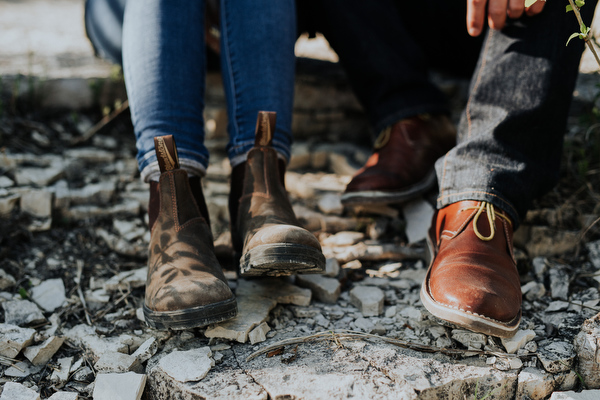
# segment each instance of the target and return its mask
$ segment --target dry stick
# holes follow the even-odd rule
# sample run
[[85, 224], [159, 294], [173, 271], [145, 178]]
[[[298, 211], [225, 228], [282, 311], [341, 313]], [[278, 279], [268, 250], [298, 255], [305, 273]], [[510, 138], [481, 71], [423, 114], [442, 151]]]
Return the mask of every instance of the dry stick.
[[590, 309], [596, 312], [600, 312], [600, 308], [598, 308], [590, 306], [585, 306], [587, 305], [577, 303], [572, 301], [568, 301], [566, 302], [577, 307], [586, 308]]
[[12, 367], [20, 371], [20, 372], [24, 372], [26, 371], [16, 365], [19, 361], [19, 360], [8, 357], [2, 356], [0, 356], [0, 364], [10, 367]]
[[[600, 66], [600, 59], [593, 45], [590, 40], [590, 34], [591, 33], [587, 32], [584, 39], [585, 42], [594, 56], [599, 66]], [[579, 9], [576, 5], [575, 6], [574, 0], [569, 0], [569, 2], [578, 21], [580, 26], [586, 26], [583, 21], [580, 14]]]
[[312, 335], [287, 339], [275, 343], [265, 347], [249, 355], [246, 359], [247, 362], [260, 355], [281, 347], [286, 345], [327, 340], [333, 340], [338, 344], [340, 339], [353, 339], [376, 340], [381, 341], [401, 347], [413, 350], [430, 353], [441, 353], [447, 355], [463, 355], [467, 353], [503, 357], [516, 357], [518, 355], [484, 350], [473, 350], [451, 349], [430, 346], [412, 342], [359, 332], [348, 330], [330, 330], [316, 333]]
[[71, 143], [72, 145], [81, 143], [85, 142], [93, 137], [97, 133], [103, 129], [107, 126], [129, 108], [128, 100], [125, 100], [123, 103], [109, 114], [105, 116], [95, 125], [87, 131], [85, 132], [83, 136], [74, 139]]
[[79, 263], [77, 266], [77, 276], [75, 280], [77, 284], [77, 292], [78, 294], [83, 307], [84, 312], [87, 324], [92, 327], [92, 324], [86, 302], [81, 287], [81, 278], [83, 266]]

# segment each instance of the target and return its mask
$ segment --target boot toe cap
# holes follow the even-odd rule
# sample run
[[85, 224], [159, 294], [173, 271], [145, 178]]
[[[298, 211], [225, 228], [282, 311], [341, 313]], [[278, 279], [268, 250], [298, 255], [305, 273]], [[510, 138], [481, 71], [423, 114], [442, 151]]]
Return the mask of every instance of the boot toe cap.
[[463, 265], [448, 265], [444, 268], [439, 269], [428, 281], [429, 290], [433, 299], [440, 304], [469, 313], [483, 316], [498, 321], [511, 321], [519, 314], [521, 306], [521, 293], [519, 283], [512, 280], [510, 275], [500, 275], [480, 265], [467, 266]]
[[309, 246], [320, 250], [321, 248], [319, 241], [314, 235], [305, 229], [294, 225], [274, 225], [261, 228], [251, 239], [246, 246], [247, 250], [261, 245], [270, 244], [297, 244]]

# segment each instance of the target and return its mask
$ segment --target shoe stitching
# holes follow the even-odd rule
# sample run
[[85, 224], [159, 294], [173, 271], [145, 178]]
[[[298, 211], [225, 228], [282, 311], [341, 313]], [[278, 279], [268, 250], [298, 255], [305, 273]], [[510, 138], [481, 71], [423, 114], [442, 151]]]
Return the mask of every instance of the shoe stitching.
[[[460, 232], [465, 228], [473, 217], [474, 213], [476, 212], [474, 210], [465, 220], [459, 227], [456, 231], [447, 230], [443, 230], [441, 235], [440, 236], [440, 237], [444, 237], [449, 239], [453, 239]], [[450, 232], [451, 234], [450, 236], [446, 236], [443, 232]], [[461, 212], [469, 209], [470, 208], [465, 208], [460, 210], [457, 212]]]
[[169, 183], [171, 195], [171, 203], [173, 218], [174, 216], [175, 231], [179, 233], [180, 229], [178, 214], [176, 204], [175, 192], [174, 173], [171, 173], [167, 176], [169, 176]]
[[[504, 231], [505, 233], [505, 237], [507, 241], [507, 243], [510, 243], [511, 241], [510, 237], [510, 233], [508, 229], [508, 225], [504, 223], [503, 224]], [[516, 262], [514, 254], [513, 246], [507, 246], [509, 250], [509, 253], [514, 264], [516, 265]]]
[[430, 293], [431, 298], [437, 303], [445, 307], [449, 308], [469, 314], [485, 320], [494, 322], [505, 325], [509, 322], [504, 322], [478, 313], [462, 309], [462, 308], [456, 306], [452, 306], [439, 301], [434, 298], [433, 298]]
[[[174, 176], [177, 172], [172, 170], [169, 174], [169, 183], [170, 185], [172, 210], [174, 218], [174, 227], [176, 232], [180, 232], [182, 230], [186, 227], [194, 223], [198, 222], [202, 222], [207, 223], [203, 216], [193, 218], [183, 224], [179, 224], [179, 218], [177, 209], [177, 205], [175, 193], [175, 181]], [[192, 195], [192, 200], [195, 202]]]
[[[263, 153], [263, 177], [265, 185], [265, 198], [267, 198], [271, 197], [270, 182], [268, 178], [268, 174], [266, 166], [267, 160], [268, 155], [270, 150], [272, 150], [272, 148], [260, 148]], [[276, 167], [277, 169], [277, 164]]]

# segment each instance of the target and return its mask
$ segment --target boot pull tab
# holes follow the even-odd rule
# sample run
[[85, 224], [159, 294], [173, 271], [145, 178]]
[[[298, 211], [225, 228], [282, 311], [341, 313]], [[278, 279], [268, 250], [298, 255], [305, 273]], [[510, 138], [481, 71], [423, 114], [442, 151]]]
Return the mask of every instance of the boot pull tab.
[[158, 136], [154, 137], [155, 149], [156, 154], [161, 173], [162, 173], [176, 169], [179, 169], [179, 163], [175, 141], [172, 135], [167, 135], [163, 136]]
[[276, 112], [263, 111], [259, 111], [257, 120], [255, 138], [255, 147], [260, 147], [271, 146], [276, 123]]

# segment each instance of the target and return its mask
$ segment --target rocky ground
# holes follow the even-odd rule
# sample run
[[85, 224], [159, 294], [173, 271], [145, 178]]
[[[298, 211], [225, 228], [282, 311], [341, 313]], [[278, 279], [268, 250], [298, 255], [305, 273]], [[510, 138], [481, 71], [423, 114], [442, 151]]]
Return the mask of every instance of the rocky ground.
[[[320, 240], [327, 258], [327, 273], [323, 275], [247, 280], [238, 278], [229, 240], [227, 203], [229, 166], [224, 154], [225, 132], [224, 98], [218, 74], [209, 75], [206, 117], [211, 163], [204, 185], [218, 255], [238, 299], [239, 315], [234, 320], [202, 329], [163, 333], [146, 327], [141, 312], [146, 271], [147, 223], [147, 185], [140, 182], [134, 157], [135, 145], [123, 103], [123, 84], [117, 75], [98, 79], [63, 71], [50, 78], [10, 73], [11, 68], [2, 69], [0, 117], [0, 399], [377, 399], [567, 399], [600, 398], [600, 201], [600, 136], [596, 104], [598, 76], [585, 74], [580, 77], [570, 119], [559, 186], [537, 202], [514, 237], [523, 291], [523, 321], [514, 339], [502, 340], [440, 324], [423, 308], [418, 296], [428, 262], [424, 239], [433, 210], [435, 192], [406, 205], [365, 209], [343, 209], [339, 197], [351, 175], [369, 156], [370, 136], [363, 114], [338, 68], [328, 64], [301, 62], [296, 88], [294, 130], [297, 139], [286, 182], [297, 216]], [[455, 120], [464, 101], [466, 82], [435, 76], [455, 105]], [[74, 1], [59, 1], [56, 6], [69, 8]], [[110, 123], [102, 116], [121, 111]], [[17, 4], [0, 2], [0, 8]]]

